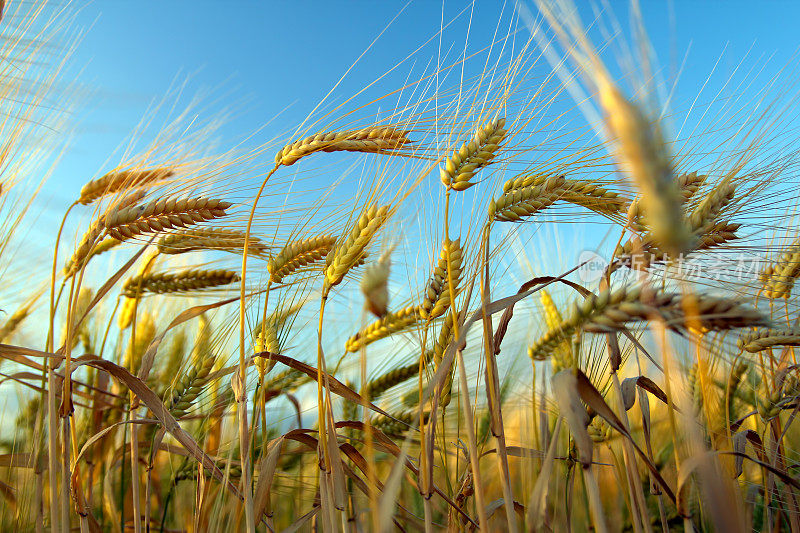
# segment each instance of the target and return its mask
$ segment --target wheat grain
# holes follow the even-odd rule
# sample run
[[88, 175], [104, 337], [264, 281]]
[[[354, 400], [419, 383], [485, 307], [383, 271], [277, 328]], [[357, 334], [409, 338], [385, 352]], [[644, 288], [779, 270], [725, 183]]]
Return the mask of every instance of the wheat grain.
[[471, 140], [463, 143], [447, 160], [444, 168], [440, 170], [440, 179], [446, 188], [458, 191], [463, 191], [474, 185], [471, 180], [477, 171], [489, 164], [496, 154], [507, 132], [504, 128], [506, 119], [501, 118], [489, 122], [477, 128], [475, 135]]

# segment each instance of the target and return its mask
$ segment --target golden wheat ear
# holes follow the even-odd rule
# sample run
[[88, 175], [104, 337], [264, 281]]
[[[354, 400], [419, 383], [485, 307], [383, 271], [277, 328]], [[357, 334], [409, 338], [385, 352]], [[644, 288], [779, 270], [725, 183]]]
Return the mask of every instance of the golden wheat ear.
[[737, 346], [743, 350], [752, 353], [763, 351], [775, 346], [800, 346], [800, 328], [788, 328], [784, 329], [764, 328], [760, 328], [742, 334], [737, 341]]
[[267, 268], [272, 282], [279, 283], [289, 276], [305, 267], [321, 261], [329, 254], [336, 242], [336, 238], [331, 235], [320, 235], [288, 243], [273, 257], [268, 261]]
[[489, 164], [496, 154], [507, 132], [504, 117], [487, 123], [479, 127], [471, 140], [463, 143], [461, 147], [455, 150], [445, 163], [445, 167], [440, 170], [440, 180], [446, 188], [458, 191], [463, 191], [475, 185], [470, 181], [479, 170]]
[[129, 298], [134, 298], [143, 293], [165, 294], [194, 291], [218, 287], [235, 283], [239, 281], [239, 273], [228, 270], [212, 270], [190, 269], [176, 273], [163, 273], [139, 275], [129, 278], [124, 285], [122, 294]]
[[390, 209], [387, 205], [382, 207], [372, 206], [363, 212], [347, 238], [336, 247], [331, 250], [326, 259], [325, 286], [326, 291], [340, 283], [351, 269], [362, 261], [367, 247], [374, 236], [383, 225], [389, 217]]
[[290, 166], [306, 156], [319, 152], [331, 152], [344, 151], [383, 154], [395, 154], [411, 142], [406, 132], [396, 127], [387, 125], [369, 127], [359, 130], [320, 133], [294, 142], [281, 149], [276, 156], [276, 165]]
[[89, 204], [105, 196], [129, 189], [140, 187], [146, 187], [168, 179], [174, 175], [174, 170], [170, 168], [154, 168], [145, 170], [137, 169], [132, 169], [120, 171], [112, 171], [99, 178], [88, 183], [82, 187], [78, 203], [85, 205]]
[[156, 233], [168, 229], [187, 226], [221, 217], [226, 216], [226, 210], [234, 204], [220, 199], [197, 198], [195, 199], [163, 199], [155, 200], [147, 204], [123, 209], [109, 214], [105, 219], [105, 227], [108, 234], [119, 240], [126, 240], [138, 235], [149, 233]]
[[452, 276], [453, 288], [457, 293], [463, 270], [463, 251], [460, 244], [460, 238], [453, 241], [446, 238], [443, 244], [440, 256], [427, 285], [424, 298], [419, 310], [421, 318], [425, 320], [430, 320], [440, 317], [450, 308], [453, 297], [450, 292], [450, 285], [448, 281], [448, 266]]
[[[204, 250], [219, 250], [238, 253], [243, 249], [245, 236], [244, 231], [219, 228], [192, 228], [177, 231], [161, 237], [155, 244], [161, 254], [181, 254], [193, 251]], [[248, 253], [258, 256], [265, 254], [268, 248], [258, 237], [251, 235], [249, 240]]]

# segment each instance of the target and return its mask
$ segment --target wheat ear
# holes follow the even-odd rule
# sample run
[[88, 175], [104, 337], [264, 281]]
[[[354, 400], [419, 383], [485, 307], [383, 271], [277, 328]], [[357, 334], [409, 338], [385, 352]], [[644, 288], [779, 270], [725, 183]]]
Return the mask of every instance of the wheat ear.
[[410, 306], [397, 311], [388, 313], [382, 318], [376, 321], [360, 332], [352, 336], [346, 341], [345, 348], [348, 352], [356, 352], [365, 346], [396, 333], [408, 330], [418, 324], [421, 318], [418, 306]]
[[33, 303], [34, 302], [29, 302], [18, 309], [6, 320], [0, 328], [0, 342], [5, 342], [12, 336], [22, 322], [29, 316]]
[[377, 398], [389, 389], [406, 381], [418, 375], [420, 366], [419, 361], [407, 365], [396, 368], [369, 382], [366, 387], [365, 391], [368, 395], [368, 398], [373, 399]]
[[553, 190], [556, 184], [562, 192], [558, 200], [564, 202], [584, 207], [595, 212], [606, 215], [615, 215], [623, 212], [628, 202], [617, 193], [590, 181], [582, 180], [570, 180], [561, 175], [550, 173], [534, 174], [521, 176], [507, 181], [503, 187], [503, 196], [512, 195], [514, 190], [543, 185], [546, 181], [551, 180], [551, 186], [549, 190]]
[[549, 207], [563, 197], [565, 180], [562, 176], [551, 176], [541, 182], [518, 188], [512, 188], [505, 192], [498, 198], [491, 201], [488, 210], [488, 220], [515, 222], [534, 215], [540, 211]]
[[[447, 313], [442, 324], [438, 335], [433, 347], [432, 359], [436, 371], [438, 371], [448, 347], [454, 340], [453, 313]], [[447, 407], [451, 401], [453, 377], [453, 369], [452, 367], [450, 373], [447, 377], [444, 382], [440, 399], [440, 404], [442, 408]]]
[[105, 220], [105, 227], [109, 235], [120, 240], [125, 240], [144, 233], [153, 233], [176, 227], [182, 227], [225, 216], [225, 211], [233, 204], [219, 199], [195, 198], [197, 199], [165, 199], [155, 200], [147, 204], [134, 207], [129, 207], [108, 215]]
[[[418, 426], [420, 419], [419, 411], [414, 409], [398, 413], [394, 413], [389, 417], [382, 415], [371, 420], [371, 425], [388, 435], [403, 435], [407, 431]], [[423, 415], [423, 422], [427, 422], [430, 413], [425, 412]]]
[[365, 308], [374, 315], [380, 318], [384, 317], [388, 312], [389, 297], [388, 286], [388, 280], [390, 272], [390, 257], [389, 253], [385, 253], [380, 257], [378, 261], [370, 264], [365, 268], [360, 284], [360, 288], [365, 300]]
[[619, 331], [629, 323], [647, 321], [654, 318], [662, 320], [665, 326], [676, 331], [689, 330], [699, 333], [765, 324], [766, 320], [757, 310], [742, 306], [731, 300], [703, 295], [688, 295], [681, 297], [675, 294], [657, 292], [636, 287], [619, 289], [613, 293], [609, 290], [588, 296], [580, 305], [576, 303], [571, 316], [549, 331], [528, 349], [528, 355], [533, 359], [545, 359], [567, 338], [580, 329], [590, 332], [601, 333]]
[[123, 295], [130, 298], [136, 297], [140, 293], [148, 292], [158, 294], [194, 291], [222, 286], [238, 282], [239, 278], [238, 272], [227, 270], [210, 270], [191, 269], [176, 273], [159, 273], [133, 276], [127, 280], [123, 287]]
[[126, 195], [93, 222], [82, 238], [78, 246], [71, 257], [67, 262], [64, 268], [64, 272], [65, 276], [69, 277], [75, 274], [92, 257], [96, 255], [95, 250], [98, 246], [97, 242], [105, 230], [105, 224], [108, 217], [116, 210], [123, 210], [134, 205], [145, 196], [144, 190], [137, 190]]
[[[282, 353], [281, 345], [278, 334], [278, 329], [274, 321], [267, 320], [257, 331], [256, 329], [254, 352], [259, 353], [268, 352], [278, 354]], [[259, 375], [259, 382], [263, 381], [264, 376], [274, 368], [276, 361], [262, 357], [256, 357], [255, 362]]]
[[463, 251], [460, 244], [460, 238], [453, 241], [446, 238], [443, 243], [439, 259], [434, 269], [426, 288], [425, 297], [419, 309], [421, 319], [430, 320], [440, 317], [450, 308], [453, 297], [450, 293], [450, 286], [448, 282], [448, 264], [452, 275], [453, 289], [457, 292], [463, 269]]
[[327, 267], [325, 273], [325, 282], [324, 293], [341, 282], [349, 270], [363, 260], [366, 248], [373, 237], [389, 216], [389, 206], [373, 206], [363, 212], [347, 239], [331, 250], [326, 258]]
[[[163, 254], [180, 254], [198, 250], [219, 250], [240, 253], [243, 248], [245, 234], [242, 231], [216, 228], [193, 228], [182, 230], [162, 236], [156, 243], [159, 252]], [[251, 235], [248, 249], [248, 253], [257, 256], [261, 256], [267, 251], [267, 247], [256, 237]]]
[[192, 367], [187, 373], [183, 375], [175, 387], [169, 399], [166, 403], [167, 408], [175, 418], [179, 419], [185, 416], [195, 401], [209, 382], [209, 376], [214, 365], [216, 359], [210, 352], [198, 353], [198, 354]]
[[743, 350], [752, 353], [763, 351], [775, 346], [800, 346], [800, 328], [777, 329], [769, 328], [760, 328], [741, 334], [737, 342], [737, 346]]
[[[707, 176], [694, 172], [681, 174], [677, 179], [681, 203], [685, 204], [692, 199], [705, 182]], [[630, 204], [628, 216], [631, 222], [631, 228], [637, 231], [642, 231], [646, 230], [644, 221], [642, 219], [643, 216], [641, 204], [641, 199], [639, 197]]]
[[458, 191], [464, 191], [475, 184], [470, 181], [478, 170], [489, 164], [494, 157], [507, 132], [504, 128], [506, 119], [500, 118], [487, 123], [477, 128], [475, 135], [471, 140], [463, 143], [447, 160], [444, 168], [440, 170], [440, 179], [446, 188]]
[[143, 170], [135, 169], [109, 172], [103, 176], [84, 185], [81, 190], [78, 202], [85, 205], [93, 202], [101, 197], [131, 188], [147, 186], [157, 182], [165, 180], [174, 175], [174, 169], [164, 167]]
[[336, 238], [330, 235], [320, 235], [288, 243], [273, 257], [269, 261], [267, 267], [272, 282], [279, 283], [288, 276], [307, 266], [320, 261], [327, 256], [336, 243]]
[[294, 142], [286, 146], [278, 152], [275, 160], [277, 165], [289, 166], [306, 156], [319, 152], [332, 152], [343, 151], [385, 154], [395, 154], [412, 141], [407, 137], [407, 132], [392, 126], [380, 125], [354, 130], [320, 133]]
[[782, 253], [775, 262], [766, 266], [764, 270], [760, 273], [760, 279], [763, 283], [765, 296], [770, 299], [781, 298], [789, 298], [796, 280], [800, 275], [800, 243], [795, 243]]
[[617, 87], [604, 75], [598, 79], [600, 102], [605, 113], [608, 130], [616, 138], [618, 158], [626, 167], [641, 193], [641, 198], [646, 224], [658, 244], [671, 254], [677, 256], [692, 244], [693, 237], [682, 210], [683, 203], [677, 181], [674, 177], [669, 155], [658, 123], [648, 119], [637, 106], [626, 100]]

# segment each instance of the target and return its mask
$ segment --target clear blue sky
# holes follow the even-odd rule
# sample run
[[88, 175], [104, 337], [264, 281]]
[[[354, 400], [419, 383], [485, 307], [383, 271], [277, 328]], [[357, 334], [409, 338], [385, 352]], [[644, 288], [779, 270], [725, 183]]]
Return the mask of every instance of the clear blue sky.
[[[438, 31], [444, 4], [444, 20], [448, 21], [470, 4], [462, 0], [398, 2], [384, 1], [173, 1], [96, 0], [80, 7], [75, 24], [86, 29], [71, 62], [75, 80], [92, 95], [81, 99], [73, 117], [80, 125], [72, 148], [53, 179], [68, 192], [102, 170], [107, 155], [126, 139], [152, 102], [158, 102], [170, 88], [188, 79], [188, 95], [207, 89], [223, 99], [213, 106], [233, 102], [242, 113], [233, 116], [221, 134], [232, 141], [262, 126], [288, 105], [293, 105], [264, 133], [265, 138], [300, 122], [367, 46], [402, 9], [402, 13], [352, 73], [339, 92], [343, 95], [366, 84]], [[690, 56], [680, 84], [684, 101], [705, 78], [727, 45], [719, 70], [728, 72], [752, 47], [754, 60], [762, 54], [775, 54], [772, 64], [775, 71], [787, 61], [799, 44], [797, 29], [800, 12], [799, 2], [699, 2], [693, 0], [670, 2], [643, 1], [646, 24], [663, 66], [678, 65], [688, 49]], [[475, 43], [488, 41], [503, 6], [501, 2], [479, 1], [472, 22], [472, 37]], [[445, 40], [462, 44], [468, 17], [461, 17], [445, 35]], [[611, 2], [623, 18], [628, 2]], [[579, 3], [586, 16], [590, 13], [587, 5]], [[504, 6], [507, 14], [513, 7], [513, 2]]]

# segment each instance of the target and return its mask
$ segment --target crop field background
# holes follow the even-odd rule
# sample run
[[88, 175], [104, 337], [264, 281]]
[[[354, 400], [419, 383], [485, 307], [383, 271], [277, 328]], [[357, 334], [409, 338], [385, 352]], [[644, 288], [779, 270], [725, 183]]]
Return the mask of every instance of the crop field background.
[[365, 531], [634, 531], [800, 531], [800, 366], [800, 301], [793, 286], [800, 275], [800, 145], [796, 24], [800, 11], [794, 4], [528, 1], [508, 2], [101, 2], [83, 4], [54, 0], [0, 4], [0, 531], [36, 532]]

